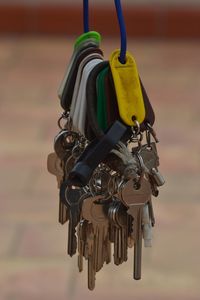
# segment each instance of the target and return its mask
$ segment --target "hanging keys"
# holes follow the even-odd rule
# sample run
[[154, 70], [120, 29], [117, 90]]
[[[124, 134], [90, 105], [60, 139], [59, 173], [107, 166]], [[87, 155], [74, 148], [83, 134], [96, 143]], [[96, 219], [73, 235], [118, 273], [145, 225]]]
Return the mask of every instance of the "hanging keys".
[[[109, 61], [104, 60], [103, 51], [99, 48], [101, 37], [97, 32], [89, 31], [88, 20], [84, 20], [85, 33], [75, 41], [73, 53], [63, 80], [59, 89], [60, 103], [64, 111], [58, 122], [60, 130], [54, 139], [54, 153], [49, 154], [47, 161], [47, 170], [57, 178], [59, 193], [59, 222], [63, 224], [67, 223], [68, 227], [67, 254], [72, 257], [77, 253], [78, 259], [78, 269], [81, 273], [86, 259], [88, 270], [88, 288], [94, 291], [97, 272], [112, 261], [115, 265], [119, 266], [128, 260], [128, 248], [134, 248], [134, 261], [133, 278], [137, 280], [141, 279], [142, 249], [143, 239], [145, 248], [152, 247], [152, 233], [155, 222], [152, 195], [157, 197], [159, 193], [158, 188], [164, 184], [164, 179], [159, 171], [159, 157], [156, 145], [158, 140], [153, 127], [155, 120], [155, 114], [139, 74], [135, 60], [131, 53], [126, 51], [126, 44], [125, 27], [123, 23], [120, 0], [115, 0], [121, 35], [121, 49], [112, 53]], [[85, 19], [88, 14], [85, 6]], [[60, 125], [64, 121], [64, 126]]]
[[139, 148], [133, 149], [133, 153], [137, 156], [139, 155], [142, 160], [142, 165], [144, 169], [144, 172], [149, 176], [149, 180], [151, 184], [153, 195], [157, 196], [158, 192], [157, 188], [163, 185], [164, 185], [165, 181], [158, 169], [159, 165], [159, 156], [158, 156], [156, 144], [153, 142], [148, 145], [149, 144], [147, 144]]

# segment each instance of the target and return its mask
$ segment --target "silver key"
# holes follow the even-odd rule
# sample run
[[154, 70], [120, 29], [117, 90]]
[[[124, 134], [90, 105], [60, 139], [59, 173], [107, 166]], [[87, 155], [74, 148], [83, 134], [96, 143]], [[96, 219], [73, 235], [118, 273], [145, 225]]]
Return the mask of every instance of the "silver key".
[[119, 227], [119, 233], [121, 236], [120, 240], [121, 242], [121, 263], [126, 262], [128, 258], [128, 217], [127, 210], [122, 203], [119, 203], [116, 209], [116, 212], [115, 217], [116, 223]]
[[153, 179], [158, 187], [164, 185], [165, 181], [158, 169], [159, 165], [159, 157], [157, 151], [156, 143], [152, 142], [152, 143], [142, 146], [140, 150], [139, 149], [139, 154], [142, 158], [143, 162], [147, 172]]
[[158, 169], [154, 168], [152, 168], [151, 171], [151, 175], [153, 178], [155, 182], [158, 187], [163, 186], [165, 184], [165, 180], [161, 173], [160, 173]]
[[121, 190], [120, 193], [120, 197], [122, 201], [128, 208], [128, 214], [130, 214], [133, 218], [133, 226], [134, 248], [134, 272], [133, 277], [137, 280], [141, 279], [141, 269], [142, 247], [142, 210], [145, 204], [150, 200], [151, 196], [151, 188], [149, 183], [143, 176], [140, 184], [141, 184], [140, 188], [136, 190], [135, 188], [134, 190], [134, 184], [132, 180], [128, 181]]
[[128, 218], [126, 210], [122, 203], [119, 200], [115, 199], [111, 204], [109, 208], [108, 216], [112, 226], [114, 247], [114, 263], [117, 265], [121, 264], [125, 261], [127, 261], [128, 238]]
[[77, 189], [70, 187], [67, 186], [65, 182], [64, 182], [61, 187], [60, 192], [60, 198], [63, 203], [68, 207], [69, 215], [68, 237], [68, 253], [71, 257], [72, 256], [76, 253], [77, 248], [76, 227], [78, 224], [80, 220], [80, 212], [83, 199], [84, 191], [81, 189]]

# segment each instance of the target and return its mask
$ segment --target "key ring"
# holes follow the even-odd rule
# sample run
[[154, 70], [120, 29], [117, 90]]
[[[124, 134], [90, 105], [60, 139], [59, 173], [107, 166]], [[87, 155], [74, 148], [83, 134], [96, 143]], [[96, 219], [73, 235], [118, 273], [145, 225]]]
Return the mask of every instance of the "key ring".
[[[57, 123], [59, 128], [62, 130], [67, 129], [67, 130], [71, 130], [72, 124], [70, 117], [69, 112], [63, 112], [60, 118], [59, 118]], [[63, 120], [66, 120], [67, 121], [64, 126], [61, 125], [61, 121]]]

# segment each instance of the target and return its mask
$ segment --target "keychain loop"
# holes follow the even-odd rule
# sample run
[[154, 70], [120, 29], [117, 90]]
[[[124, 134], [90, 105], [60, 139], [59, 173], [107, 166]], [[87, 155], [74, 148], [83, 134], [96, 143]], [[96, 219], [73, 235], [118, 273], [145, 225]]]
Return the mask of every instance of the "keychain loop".
[[[120, 0], [114, 0], [115, 4], [116, 11], [117, 13], [118, 21], [120, 29], [121, 41], [121, 48], [120, 53], [119, 60], [121, 64], [125, 64], [126, 62], [127, 41], [127, 37], [125, 23], [124, 19]], [[84, 33], [90, 32], [89, 31], [89, 0], [83, 0], [83, 19]]]
[[89, 31], [89, 1], [87, 0], [83, 0], [83, 17], [84, 33], [90, 32]]
[[[63, 112], [61, 116], [58, 120], [58, 124], [57, 122], [59, 128], [62, 130], [66, 129], [70, 130], [71, 128], [71, 122], [69, 114], [69, 112]], [[62, 120], [66, 120], [66, 122], [64, 126], [61, 125]]]

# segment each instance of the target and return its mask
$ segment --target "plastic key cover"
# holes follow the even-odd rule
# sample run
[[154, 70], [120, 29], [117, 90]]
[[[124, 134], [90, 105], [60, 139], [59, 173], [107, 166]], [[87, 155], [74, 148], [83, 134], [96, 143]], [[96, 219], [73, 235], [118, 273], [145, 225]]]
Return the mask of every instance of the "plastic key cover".
[[89, 41], [94, 41], [100, 44], [101, 42], [101, 36], [98, 32], [94, 31], [90, 31], [85, 33], [84, 33], [77, 38], [74, 45], [74, 50], [80, 50], [78, 49], [82, 46], [82, 42], [83, 43], [86, 41], [91, 40]]
[[126, 64], [121, 64], [119, 60], [120, 51], [116, 49], [112, 54], [110, 58], [110, 64], [113, 78], [115, 86], [120, 116], [123, 121], [126, 125], [133, 126], [135, 125], [134, 119], [136, 119], [140, 124], [144, 121], [145, 117], [145, 109], [143, 97], [140, 82], [137, 68], [136, 63], [132, 55], [127, 51], [126, 58]]
[[[70, 111], [70, 115], [72, 119], [75, 111], [77, 98], [78, 96], [79, 88], [81, 81], [83, 70], [86, 64], [90, 61], [96, 58], [100, 58], [100, 56], [103, 60], [103, 58], [100, 53], [100, 49], [97, 49], [96, 49], [94, 53], [90, 54], [83, 59], [79, 66], [78, 70], [75, 84], [74, 89], [71, 105]], [[98, 50], [98, 52], [96, 51]]]
[[82, 134], [85, 134], [84, 129], [85, 129], [86, 111], [86, 90], [87, 80], [89, 75], [91, 71], [96, 65], [102, 61], [102, 59], [94, 59], [92, 60], [86, 64], [83, 70], [82, 76], [77, 97], [76, 106], [73, 117], [73, 124], [74, 128], [78, 129]]

